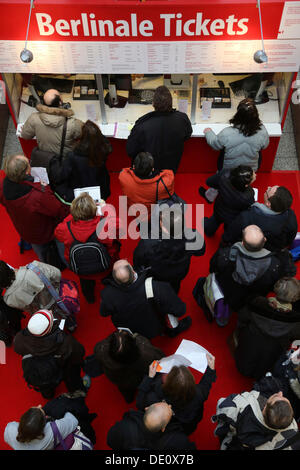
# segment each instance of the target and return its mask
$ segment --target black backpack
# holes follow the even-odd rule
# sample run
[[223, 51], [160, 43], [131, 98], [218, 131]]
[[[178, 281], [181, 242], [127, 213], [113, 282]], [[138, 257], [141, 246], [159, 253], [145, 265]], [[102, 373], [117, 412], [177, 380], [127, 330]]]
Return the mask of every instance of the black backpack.
[[22, 357], [22, 362], [23, 376], [29, 388], [31, 388], [37, 391], [42, 392], [48, 389], [55, 389], [59, 384], [62, 380], [63, 376], [63, 371], [62, 367], [58, 364], [58, 360], [53, 356], [49, 355], [43, 356], [33, 356], [30, 354]]
[[95, 231], [86, 242], [81, 242], [75, 239], [70, 227], [70, 222], [68, 222], [67, 226], [74, 240], [71, 246], [69, 254], [70, 269], [78, 275], [87, 275], [100, 273], [107, 270], [110, 266], [111, 262], [111, 258], [106, 248], [99, 240]]

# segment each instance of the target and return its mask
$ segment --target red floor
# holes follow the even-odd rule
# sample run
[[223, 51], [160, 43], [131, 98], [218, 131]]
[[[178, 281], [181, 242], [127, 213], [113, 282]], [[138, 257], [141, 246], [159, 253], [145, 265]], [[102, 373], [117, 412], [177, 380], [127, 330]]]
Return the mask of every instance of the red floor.
[[[205, 408], [204, 416], [195, 433], [190, 436], [199, 450], [211, 450], [218, 449], [218, 442], [213, 433], [214, 427], [210, 420], [215, 411], [217, 400], [232, 393], [251, 389], [252, 381], [242, 376], [237, 372], [226, 342], [227, 338], [234, 327], [236, 318], [232, 317], [228, 326], [222, 329], [214, 323], [209, 324], [194, 300], [191, 293], [198, 277], [206, 275], [208, 271], [209, 259], [217, 247], [221, 233], [221, 228], [214, 237], [206, 240], [207, 246], [206, 254], [201, 258], [194, 258], [187, 278], [183, 281], [180, 296], [186, 302], [188, 314], [192, 317], [193, 323], [189, 330], [176, 338], [170, 339], [164, 337], [153, 340], [154, 344], [162, 348], [166, 354], [173, 354], [183, 338], [195, 341], [210, 351], [216, 358], [217, 380], [213, 386]], [[40, 394], [27, 388], [22, 376], [21, 357], [15, 354], [12, 348], [6, 348], [6, 365], [0, 365], [1, 395], [0, 434], [0, 450], [9, 449], [3, 440], [3, 432], [8, 421], [19, 420], [22, 413], [32, 406], [46, 403]], [[117, 388], [103, 376], [93, 379], [87, 398], [87, 403], [91, 411], [99, 414], [93, 423], [97, 437], [96, 449], [108, 449], [106, 442], [107, 431], [117, 420], [121, 419], [123, 413], [130, 408], [134, 408], [134, 402], [130, 405], [126, 404]], [[82, 307], [78, 317], [78, 328], [74, 335], [85, 347], [87, 355], [92, 353], [94, 345], [113, 331], [110, 319], [99, 317], [99, 292], [96, 302], [91, 308], [82, 298], [81, 303]], [[34, 259], [32, 250], [20, 255], [17, 245], [19, 238], [4, 209], [0, 206], [1, 225], [0, 238], [0, 257], [16, 268]], [[259, 202], [263, 202], [263, 194], [267, 186], [280, 184], [289, 188], [295, 199], [293, 206], [299, 221], [299, 207], [297, 203], [299, 192], [299, 176], [297, 172], [273, 172], [259, 174], [254, 186], [259, 188]], [[188, 202], [192, 204], [201, 204], [203, 201], [198, 194], [198, 187], [205, 182], [208, 174], [176, 174], [176, 192]], [[121, 254], [131, 262], [133, 249], [137, 242], [124, 239]], [[112, 174], [112, 186], [114, 195], [109, 202], [115, 203], [120, 192], [117, 174]], [[211, 215], [212, 206], [205, 204], [205, 215]], [[64, 271], [63, 277], [77, 278], [69, 271]], [[201, 374], [192, 370], [197, 381], [201, 378]], [[65, 389], [62, 385], [57, 391], [57, 395]]]

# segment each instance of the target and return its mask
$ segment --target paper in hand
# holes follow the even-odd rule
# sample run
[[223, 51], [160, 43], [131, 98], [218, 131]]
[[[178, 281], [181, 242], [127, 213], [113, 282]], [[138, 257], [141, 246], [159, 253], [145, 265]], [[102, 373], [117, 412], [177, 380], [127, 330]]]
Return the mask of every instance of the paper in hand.
[[175, 353], [175, 355], [179, 355], [190, 361], [190, 367], [200, 372], [204, 373], [207, 367], [207, 362], [206, 353], [210, 354], [206, 349], [196, 343], [192, 341], [186, 340], [184, 338]]
[[165, 373], [169, 373], [173, 366], [178, 366], [182, 365], [187, 366], [187, 367], [191, 365], [191, 362], [186, 358], [181, 355], [177, 354], [173, 354], [173, 355], [163, 358], [158, 361], [160, 366], [157, 370], [158, 372]]

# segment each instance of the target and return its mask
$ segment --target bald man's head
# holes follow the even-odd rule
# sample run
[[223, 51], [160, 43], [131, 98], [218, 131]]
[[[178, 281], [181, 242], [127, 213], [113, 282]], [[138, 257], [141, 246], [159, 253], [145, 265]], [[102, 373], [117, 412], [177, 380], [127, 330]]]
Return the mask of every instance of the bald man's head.
[[60, 106], [62, 102], [60, 94], [57, 90], [53, 89], [50, 89], [46, 91], [43, 97], [44, 104], [49, 107], [58, 107]]
[[264, 246], [266, 239], [262, 231], [258, 226], [254, 225], [250, 225], [244, 228], [243, 232], [242, 241], [245, 248], [249, 251], [253, 252], [260, 251]]
[[120, 260], [116, 262], [115, 262], [113, 267], [112, 274], [113, 278], [115, 281], [117, 283], [124, 286], [132, 284], [134, 280], [134, 271], [132, 267], [128, 262], [127, 260]]
[[164, 432], [166, 427], [171, 419], [173, 414], [171, 405], [170, 405], [165, 402], [158, 402], [146, 408], [144, 416], [144, 424], [147, 429], [151, 432], [155, 433], [160, 431]]

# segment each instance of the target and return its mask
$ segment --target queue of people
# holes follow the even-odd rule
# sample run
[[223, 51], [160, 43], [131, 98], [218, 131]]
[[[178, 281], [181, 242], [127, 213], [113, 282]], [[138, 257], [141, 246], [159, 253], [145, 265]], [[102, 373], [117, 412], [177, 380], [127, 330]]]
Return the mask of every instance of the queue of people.
[[[50, 401], [44, 406], [33, 406], [16, 421], [8, 423], [4, 433], [5, 442], [14, 450], [92, 449], [97, 437], [91, 424], [97, 414], [89, 412], [84, 400], [95, 378], [103, 373], [118, 389], [126, 403], [136, 403], [136, 410], [130, 409], [107, 431], [107, 445], [114, 450], [198, 450], [190, 437], [202, 419], [204, 407], [217, 376], [214, 355], [207, 354], [207, 368], [198, 384], [187, 366], [174, 366], [167, 375], [157, 372], [157, 362], [167, 354], [152, 345], [152, 339], [162, 334], [166, 342], [193, 327], [191, 317], [186, 314], [186, 305], [180, 297], [180, 284], [188, 274], [192, 255], [199, 261], [207, 249], [204, 239], [196, 229], [185, 227], [184, 204], [174, 193], [174, 184], [185, 142], [193, 132], [188, 116], [172, 108], [172, 95], [166, 87], [157, 87], [153, 101], [154, 111], [140, 118], [133, 128], [127, 142], [127, 151], [132, 160], [131, 168], [124, 168], [119, 175], [122, 192], [129, 198], [129, 205], [143, 204], [144, 212], [137, 222], [137, 231], [147, 222], [149, 238], [142, 236], [133, 254], [133, 265], [119, 255], [124, 242], [122, 220], [102, 207], [85, 192], [74, 198], [73, 189], [98, 185], [105, 200], [111, 195], [110, 178], [105, 164], [113, 146], [92, 121], [84, 123], [75, 118], [72, 110], [63, 109], [61, 96], [57, 90], [47, 90], [43, 102], [23, 126], [22, 139], [37, 137], [38, 150], [59, 153], [63, 125], [68, 121], [62, 163], [52, 185], [33, 181], [29, 159], [20, 154], [7, 158], [4, 178], [0, 183], [0, 199], [21, 238], [31, 244], [38, 259], [26, 266], [13, 267], [0, 260], [1, 315], [0, 320], [0, 337], [21, 356], [24, 379]], [[213, 237], [220, 225], [225, 224], [220, 245], [210, 261], [209, 273], [203, 273], [199, 262], [199, 278], [192, 293], [205, 317], [222, 328], [232, 320], [232, 313], [237, 312], [237, 324], [231, 339], [231, 350], [239, 372], [255, 380], [253, 390], [219, 399], [213, 419], [221, 450], [300, 449], [300, 438], [297, 422], [300, 418], [300, 378], [297, 367], [293, 368], [293, 381], [284, 374], [295, 358], [286, 355], [290, 344], [300, 338], [300, 283], [296, 278], [296, 267], [288, 251], [299, 229], [292, 207], [293, 198], [288, 188], [277, 186], [266, 188], [263, 204], [255, 202], [253, 185], [264, 147], [268, 147], [269, 139], [253, 100], [247, 99], [241, 101], [229, 127], [217, 135], [207, 128], [204, 134], [209, 145], [221, 151], [216, 174], [207, 180], [207, 185], [215, 190], [215, 201], [209, 197], [209, 190], [199, 187], [199, 194], [209, 204], [214, 203], [213, 216], [203, 220], [205, 236]], [[62, 264], [75, 273], [86, 301], [94, 305], [96, 285], [103, 283], [99, 312], [102, 317], [110, 317], [115, 331], [95, 345], [93, 355], [85, 357], [85, 347], [74, 338], [78, 292], [77, 282], [67, 284], [49, 254], [55, 245]], [[186, 250], [186, 240], [194, 237], [200, 242], [194, 250]], [[55, 398], [56, 387], [63, 380], [68, 392]], [[158, 210], [157, 227], [153, 218], [153, 210]], [[21, 321], [25, 316], [27, 326], [22, 330]], [[155, 227], [158, 236], [150, 238]]]

